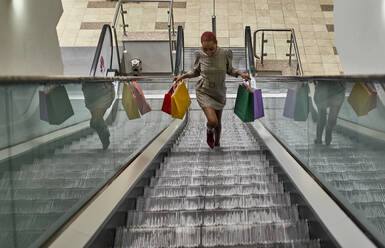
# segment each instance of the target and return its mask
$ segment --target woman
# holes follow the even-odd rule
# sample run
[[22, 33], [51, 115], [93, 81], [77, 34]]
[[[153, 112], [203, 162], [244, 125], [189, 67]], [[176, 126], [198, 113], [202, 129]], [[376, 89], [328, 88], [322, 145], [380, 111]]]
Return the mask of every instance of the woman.
[[107, 149], [110, 144], [110, 133], [108, 127], [103, 118], [106, 111], [111, 105], [114, 99], [115, 95], [113, 84], [109, 82], [110, 83], [102, 83], [94, 84], [90, 83], [82, 85], [82, 90], [84, 94], [86, 108], [91, 112], [90, 127], [96, 130], [103, 147], [103, 150]]
[[194, 52], [195, 60], [193, 70], [185, 74], [176, 77], [173, 79], [177, 82], [186, 78], [191, 78], [201, 76], [195, 87], [196, 91], [197, 100], [207, 119], [207, 142], [210, 148], [214, 148], [216, 146], [220, 146], [221, 120], [222, 112], [226, 102], [226, 90], [225, 81], [226, 73], [235, 77], [241, 76], [244, 80], [250, 80], [250, 77], [246, 74], [239, 71], [232, 67], [232, 51], [228, 49], [218, 47], [215, 34], [211, 32], [204, 32], [201, 37], [201, 41], [202, 49]]
[[[345, 96], [345, 84], [341, 82], [335, 81], [320, 81], [316, 83], [314, 98], [316, 104], [318, 109], [318, 117], [316, 134], [316, 138], [314, 141], [315, 144], [322, 144], [322, 135], [325, 128], [325, 144], [330, 145], [332, 138], [332, 131], [335, 126], [337, 122], [337, 117], [344, 100]], [[327, 117], [327, 110], [329, 107], [329, 112]]]

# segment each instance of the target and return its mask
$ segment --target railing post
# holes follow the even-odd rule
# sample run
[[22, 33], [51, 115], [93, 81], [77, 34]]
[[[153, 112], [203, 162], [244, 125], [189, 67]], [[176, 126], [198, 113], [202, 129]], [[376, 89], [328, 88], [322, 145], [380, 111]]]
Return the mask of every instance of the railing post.
[[216, 36], [216, 22], [215, 7], [215, 0], [213, 0], [213, 9], [212, 24], [212, 31]]
[[289, 64], [291, 67], [291, 63], [292, 49], [293, 39], [293, 35], [291, 32], [291, 36], [290, 40], [287, 40], [288, 44], [289, 42], [290, 44], [289, 54], [287, 54], [289, 57]]
[[123, 27], [123, 33], [126, 37], [127, 33], [126, 29], [128, 26], [129, 25], [125, 23], [124, 13], [125, 14], [128, 12], [123, 9], [123, 4], [121, 4], [120, 7], [121, 11], [119, 12], [121, 12]]
[[262, 39], [261, 54], [261, 63], [263, 66], [264, 56], [267, 56], [267, 53], [264, 53], [264, 44], [268, 42], [269, 41], [265, 40], [264, 36], [264, 32], [262, 32]]

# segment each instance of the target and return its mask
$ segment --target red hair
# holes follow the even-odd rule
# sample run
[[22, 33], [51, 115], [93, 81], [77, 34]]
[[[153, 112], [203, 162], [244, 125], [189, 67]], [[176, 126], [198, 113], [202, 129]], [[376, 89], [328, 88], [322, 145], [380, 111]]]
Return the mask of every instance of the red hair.
[[203, 33], [201, 37], [201, 43], [205, 42], [204, 41], [208, 42], [209, 41], [213, 41], [216, 45], [217, 43], [216, 35], [212, 32], [207, 31]]

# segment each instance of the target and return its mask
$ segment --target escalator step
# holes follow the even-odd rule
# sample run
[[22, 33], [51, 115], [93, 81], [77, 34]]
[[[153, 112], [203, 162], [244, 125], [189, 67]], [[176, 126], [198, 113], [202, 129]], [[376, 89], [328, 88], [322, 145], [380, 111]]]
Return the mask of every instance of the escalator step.
[[273, 193], [284, 193], [283, 185], [280, 183], [271, 183], [267, 184], [263, 183], [253, 183], [251, 184], [244, 184], [222, 185], [200, 186], [172, 186], [150, 187], [146, 187], [144, 191], [144, 197], [183, 197], [206, 196], [219, 196], [242, 195], [258, 194]]
[[209, 210], [187, 211], [166, 211], [158, 212], [136, 211], [129, 211], [127, 218], [127, 227], [145, 228], [164, 227], [200, 226], [230, 225], [243, 224], [253, 224], [270, 223], [290, 221], [297, 221], [299, 220], [297, 208], [290, 206], [283, 206], [281, 207], [268, 207], [228, 210]]
[[234, 175], [238, 176], [257, 175], [273, 175], [274, 173], [273, 168], [235, 168], [224, 168], [221, 170], [218, 169], [214, 170], [210, 168], [205, 169], [187, 168], [181, 169], [169, 168], [157, 171], [156, 176], [159, 177], [170, 177], [203, 176], [229, 176]]
[[290, 247], [318, 247], [317, 242], [309, 241], [309, 237], [307, 223], [302, 221], [291, 223], [258, 224], [246, 225], [218, 226], [190, 227], [162, 228], [153, 229], [151, 228], [146, 229], [144, 228], [119, 228], [116, 235], [115, 243], [115, 247], [193, 247], [222, 247], [235, 246], [240, 247], [244, 245], [253, 245], [257, 247], [279, 247], [286, 244]]
[[266, 194], [238, 196], [219, 196], [197, 197], [164, 198], [156, 197], [147, 198], [139, 197], [137, 200], [137, 210], [148, 211], [181, 210], [217, 209], [225, 209], [246, 208], [257, 207], [280, 206], [291, 206], [290, 195], [277, 193], [278, 194]]
[[246, 176], [210, 176], [178, 177], [171, 177], [151, 178], [150, 186], [167, 186], [202, 185], [221, 185], [244, 184], [249, 184], [254, 182], [277, 183], [278, 181], [278, 175], [248, 175]]

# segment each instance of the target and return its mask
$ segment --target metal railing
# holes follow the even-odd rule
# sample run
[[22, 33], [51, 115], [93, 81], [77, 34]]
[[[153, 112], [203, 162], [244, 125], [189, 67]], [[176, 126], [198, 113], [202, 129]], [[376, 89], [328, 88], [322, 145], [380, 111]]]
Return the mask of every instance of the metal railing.
[[[119, 0], [115, 9], [114, 17], [113, 18], [112, 27], [114, 34], [115, 43], [118, 55], [117, 55], [119, 62], [119, 67], [121, 72], [122, 70], [122, 66], [121, 64], [119, 51], [118, 44], [117, 28], [122, 28], [123, 30], [123, 35], [127, 37], [127, 30], [126, 30], [129, 25], [127, 24], [126, 23], [124, 16], [127, 12], [127, 11], [123, 9], [123, 4], [129, 2], [169, 2], [168, 19], [168, 24], [169, 44], [170, 50], [171, 70], [172, 74], [174, 73], [174, 69], [173, 56], [172, 52], [176, 46], [173, 43], [173, 38], [176, 34], [175, 29], [175, 25], [173, 11], [173, 0]], [[117, 27], [117, 22], [119, 14], [121, 15], [122, 21], [122, 27]]]
[[[264, 52], [264, 44], [268, 42], [268, 40], [265, 40], [264, 33], [264, 32], [268, 31], [279, 32], [291, 32], [291, 39], [286, 42], [290, 44], [290, 49], [288, 54], [285, 55], [289, 57], [289, 65], [291, 65], [291, 60], [293, 45], [294, 47], [294, 51], [297, 59], [297, 63], [296, 74], [302, 76], [303, 74], [302, 66], [299, 53], [298, 47], [297, 45], [295, 33], [293, 28], [284, 28], [280, 29], [278, 28], [274, 29], [270, 28], [264, 28], [260, 29], [257, 29], [254, 33], [254, 44], [253, 42], [254, 50], [254, 55], [256, 58], [261, 60], [261, 64], [263, 65], [264, 57], [268, 55]], [[260, 58], [256, 53], [256, 37], [258, 32], [262, 32], [261, 45], [261, 53]]]
[[184, 71], [184, 33], [183, 28], [182, 26], [178, 26], [177, 38], [176, 53], [175, 66], [174, 75], [176, 76], [182, 74]]

